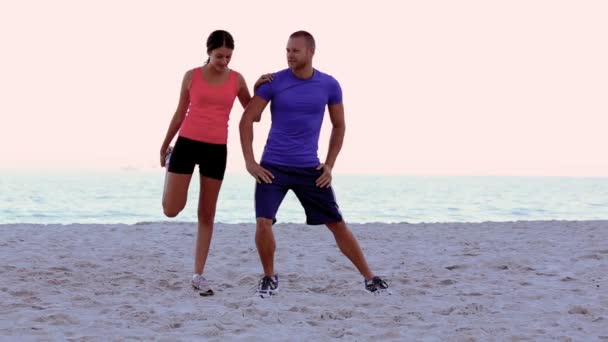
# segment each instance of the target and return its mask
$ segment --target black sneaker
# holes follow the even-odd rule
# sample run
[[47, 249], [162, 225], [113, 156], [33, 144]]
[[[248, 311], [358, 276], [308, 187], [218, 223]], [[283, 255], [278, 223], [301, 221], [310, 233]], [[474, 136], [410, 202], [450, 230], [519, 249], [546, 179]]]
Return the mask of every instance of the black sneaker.
[[378, 276], [376, 276], [372, 278], [372, 279], [364, 281], [366, 291], [373, 294], [391, 294], [390, 290], [388, 290], [388, 284]]
[[273, 277], [265, 276], [260, 280], [257, 291], [256, 292], [256, 296], [259, 296], [261, 298], [267, 298], [273, 295], [278, 294], [279, 286], [278, 275], [275, 274]]

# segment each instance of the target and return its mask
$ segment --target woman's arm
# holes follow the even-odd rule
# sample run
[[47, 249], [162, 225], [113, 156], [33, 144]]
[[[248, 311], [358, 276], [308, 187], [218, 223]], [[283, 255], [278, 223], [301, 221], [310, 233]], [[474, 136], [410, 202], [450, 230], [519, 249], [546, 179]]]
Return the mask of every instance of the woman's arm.
[[177, 133], [186, 115], [190, 100], [189, 96], [189, 92], [192, 76], [192, 71], [190, 70], [185, 73], [182, 82], [179, 99], [177, 108], [171, 120], [164, 140], [161, 146], [160, 153], [161, 166], [165, 167], [165, 159], [167, 151], [171, 142]]

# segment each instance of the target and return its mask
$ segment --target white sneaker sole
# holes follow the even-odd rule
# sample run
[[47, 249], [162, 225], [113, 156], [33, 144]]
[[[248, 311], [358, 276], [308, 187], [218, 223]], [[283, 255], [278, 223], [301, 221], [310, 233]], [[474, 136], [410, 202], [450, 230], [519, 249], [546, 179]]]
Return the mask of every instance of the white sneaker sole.
[[274, 290], [268, 291], [261, 292], [263, 291], [256, 291], [255, 295], [256, 297], [265, 298], [269, 298], [273, 296], [275, 296], [279, 293], [278, 289]]

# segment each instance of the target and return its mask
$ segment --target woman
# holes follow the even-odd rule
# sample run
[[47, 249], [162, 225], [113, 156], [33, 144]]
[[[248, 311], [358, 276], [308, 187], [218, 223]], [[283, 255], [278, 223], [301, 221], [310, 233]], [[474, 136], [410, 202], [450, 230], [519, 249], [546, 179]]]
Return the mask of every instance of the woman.
[[[207, 50], [208, 58], [206, 64], [188, 71], [184, 75], [177, 109], [172, 118], [165, 138], [160, 150], [160, 164], [167, 169], [162, 203], [165, 216], [175, 217], [183, 210], [186, 204], [189, 185], [196, 164], [199, 164], [200, 182], [200, 191], [198, 209], [198, 230], [195, 253], [194, 273], [191, 283], [194, 288], [201, 291], [201, 295], [213, 295], [213, 291], [203, 274], [212, 236], [214, 219], [218, 197], [226, 167], [228, 124], [229, 117], [235, 98], [239, 100], [244, 109], [252, 98], [242, 74], [228, 68], [234, 48], [234, 41], [230, 33], [222, 30], [216, 30], [210, 34], [207, 40]], [[256, 82], [256, 86], [270, 78], [264, 75]], [[178, 132], [175, 147], [171, 148], [170, 143]]]

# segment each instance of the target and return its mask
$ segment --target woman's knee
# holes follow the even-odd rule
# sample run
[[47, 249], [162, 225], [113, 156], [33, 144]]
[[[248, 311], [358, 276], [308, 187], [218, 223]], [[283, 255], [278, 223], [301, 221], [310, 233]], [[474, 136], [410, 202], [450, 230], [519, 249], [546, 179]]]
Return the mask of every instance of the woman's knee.
[[199, 222], [205, 225], [212, 225], [214, 221], [215, 213], [215, 208], [203, 208], [198, 210], [198, 218]]
[[185, 206], [186, 205], [176, 205], [172, 203], [166, 202], [168, 201], [163, 201], [163, 211], [166, 216], [171, 218], [175, 217], [182, 211]]

